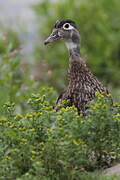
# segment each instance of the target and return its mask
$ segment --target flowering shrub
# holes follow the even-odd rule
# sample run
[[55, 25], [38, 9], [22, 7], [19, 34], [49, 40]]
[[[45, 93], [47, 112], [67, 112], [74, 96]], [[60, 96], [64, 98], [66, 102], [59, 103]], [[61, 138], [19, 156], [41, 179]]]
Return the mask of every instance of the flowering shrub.
[[[26, 62], [24, 62], [23, 57], [21, 51], [23, 47], [22, 46], [17, 34], [13, 31], [12, 30], [8, 30], [8, 32], [2, 33], [0, 35], [0, 106], [2, 107], [4, 102], [10, 101], [10, 102], [14, 101], [16, 104], [20, 112], [25, 112], [26, 108], [26, 106], [25, 101], [30, 94], [34, 91], [34, 89], [39, 88], [37, 84], [34, 80], [34, 77], [33, 79], [30, 77], [34, 75], [32, 73], [30, 76], [30, 67], [29, 69], [27, 68], [31, 65]], [[2, 112], [2, 108], [0, 108], [0, 115]]]
[[22, 47], [18, 37], [16, 33], [12, 31], [9, 30], [9, 31], [2, 34], [2, 36], [0, 36], [0, 94], [1, 100], [0, 104], [1, 106], [2, 102], [9, 100], [10, 101], [20, 102], [19, 99], [20, 96], [22, 91], [19, 91], [19, 93], [18, 93], [18, 89], [20, 90], [21, 87], [23, 83], [24, 79], [24, 78], [21, 66], [21, 62], [22, 56], [20, 52], [21, 52]]
[[12, 179], [16, 178], [23, 179], [46, 179], [64, 179], [68, 180], [73, 179], [80, 179], [83, 172], [88, 171], [92, 171], [98, 168], [103, 168], [111, 165], [119, 160], [120, 156], [120, 144], [119, 140], [120, 134], [120, 104], [114, 104], [112, 108], [110, 104], [109, 98], [105, 97], [104, 94], [96, 94], [95, 100], [91, 102], [90, 107], [87, 111], [88, 115], [84, 117], [83, 114], [78, 115], [77, 110], [74, 106], [71, 107], [67, 106], [65, 101], [62, 106], [61, 104], [58, 113], [53, 109], [54, 99], [54, 92], [52, 88], [42, 87], [38, 94], [32, 94], [28, 101], [29, 107], [30, 108], [26, 114], [16, 114], [15, 109], [15, 104], [8, 102], [4, 104], [4, 110], [5, 114], [0, 119], [0, 150], [1, 154], [0, 159], [0, 177], [8, 177]]

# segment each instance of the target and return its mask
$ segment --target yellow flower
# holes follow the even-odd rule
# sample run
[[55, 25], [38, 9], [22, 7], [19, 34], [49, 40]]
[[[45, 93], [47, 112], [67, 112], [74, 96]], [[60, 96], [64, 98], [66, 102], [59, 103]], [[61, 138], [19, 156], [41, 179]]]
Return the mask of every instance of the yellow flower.
[[43, 147], [42, 150], [43, 151], [46, 149]]
[[113, 117], [117, 120], [119, 120], [120, 118], [117, 116]]
[[33, 150], [31, 150], [31, 152], [33, 155], [37, 154], [37, 152]]
[[4, 107], [7, 107], [5, 106], [10, 107], [7, 109], [9, 109], [16, 104], [14, 102], [10, 103], [11, 102], [6, 102], [5, 104], [4, 102]]
[[59, 101], [57, 105], [59, 106], [57, 107], [61, 106], [61, 104]]
[[79, 121], [82, 123], [84, 123], [84, 120]]
[[65, 138], [69, 137], [68, 136], [68, 134], [65, 134]]
[[17, 114], [14, 118], [15, 120], [19, 118], [22, 118], [24, 116], [21, 114]]
[[96, 110], [96, 106], [93, 106], [93, 110]]
[[52, 133], [52, 130], [49, 128], [47, 129], [49, 133]]
[[96, 91], [95, 94], [97, 97], [100, 93]]
[[52, 140], [52, 138], [50, 138], [49, 137], [48, 142], [51, 142]]
[[9, 126], [10, 128], [14, 127], [14, 124], [13, 124]]
[[70, 140], [72, 137], [72, 135], [69, 135]]
[[38, 114], [35, 112], [31, 115], [36, 116]]
[[77, 109], [74, 105], [72, 106], [73, 110], [77, 111]]
[[83, 140], [79, 138], [78, 140], [79, 144], [83, 144]]
[[3, 104], [6, 105], [8, 105], [6, 106], [10, 105], [10, 102], [9, 101]]
[[105, 109], [107, 108], [107, 105], [105, 104], [103, 104], [102, 108]]
[[104, 116], [101, 116], [101, 120], [104, 120]]
[[58, 123], [59, 127], [61, 127], [63, 125], [60, 123]]
[[111, 95], [110, 93], [106, 96], [111, 97], [112, 97], [112, 93]]
[[28, 130], [31, 132], [34, 132], [36, 130], [33, 128]]
[[90, 119], [88, 119], [88, 122], [91, 123], [93, 121]]
[[[44, 104], [44, 105], [49, 106], [50, 104], [50, 102], [49, 101], [45, 101]], [[47, 108], [49, 108], [48, 106]]]
[[78, 114], [78, 112], [75, 112], [75, 116], [79, 115]]
[[104, 91], [100, 94], [102, 95], [106, 95], [106, 93]]
[[36, 97], [36, 94], [32, 93], [32, 96], [35, 97]]
[[22, 142], [26, 142], [28, 140], [23, 138], [22, 139], [21, 138]]
[[94, 110], [96, 110], [96, 106], [90, 105], [90, 108]]
[[33, 154], [32, 156], [33, 160], [35, 157]]
[[14, 151], [17, 152], [19, 151], [19, 149], [15, 148], [14, 147]]
[[44, 142], [40, 142], [40, 145], [43, 146], [44, 146]]
[[64, 141], [64, 137], [63, 138], [62, 136], [61, 141]]
[[40, 124], [40, 130], [43, 128]]
[[83, 115], [84, 114], [80, 113], [80, 117], [83, 117]]
[[98, 108], [100, 107], [100, 104], [96, 103], [95, 107], [96, 105], [96, 108]]
[[59, 110], [62, 112], [66, 111], [65, 110], [65, 108], [63, 107]]
[[25, 118], [29, 118], [27, 119], [32, 118], [32, 115], [28, 113], [27, 113], [25, 117]]
[[59, 116], [57, 119], [58, 121], [61, 120], [62, 120], [62, 116]]
[[11, 157], [7, 155], [5, 158], [6, 160], [10, 160], [11, 158]]
[[74, 139], [72, 140], [73, 144], [78, 145], [77, 141]]
[[86, 144], [83, 145], [86, 149], [87, 145]]
[[43, 113], [42, 112], [38, 112], [37, 115], [38, 117], [42, 115]]
[[8, 122], [9, 127], [11, 124], [12, 126], [12, 122]]
[[98, 100], [101, 100], [101, 97], [99, 95]]

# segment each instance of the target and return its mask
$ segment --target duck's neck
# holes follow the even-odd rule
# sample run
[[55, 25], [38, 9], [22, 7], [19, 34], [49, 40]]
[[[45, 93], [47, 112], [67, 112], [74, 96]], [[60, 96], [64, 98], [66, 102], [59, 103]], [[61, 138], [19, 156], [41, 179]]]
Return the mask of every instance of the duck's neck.
[[76, 75], [76, 70], [77, 68], [77, 72], [82, 71], [80, 70], [86, 68], [86, 66], [85, 62], [82, 58], [80, 52], [80, 41], [75, 42], [71, 41], [67, 42], [69, 41], [65, 42], [66, 45], [68, 49], [69, 55], [69, 62], [70, 60], [69, 68], [69, 72], [73, 74], [74, 72]]
[[76, 43], [72, 41], [68, 41], [64, 43], [66, 44], [69, 54], [69, 56], [75, 55], [80, 56], [80, 43]]

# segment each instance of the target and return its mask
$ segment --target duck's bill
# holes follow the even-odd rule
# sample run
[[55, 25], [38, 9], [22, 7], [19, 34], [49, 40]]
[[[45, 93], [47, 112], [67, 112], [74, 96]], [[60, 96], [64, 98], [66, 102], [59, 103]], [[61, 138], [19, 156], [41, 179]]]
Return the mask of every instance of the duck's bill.
[[49, 37], [44, 41], [45, 46], [46, 45], [51, 42], [58, 40], [61, 38], [58, 34], [58, 30], [53, 30], [53, 31]]

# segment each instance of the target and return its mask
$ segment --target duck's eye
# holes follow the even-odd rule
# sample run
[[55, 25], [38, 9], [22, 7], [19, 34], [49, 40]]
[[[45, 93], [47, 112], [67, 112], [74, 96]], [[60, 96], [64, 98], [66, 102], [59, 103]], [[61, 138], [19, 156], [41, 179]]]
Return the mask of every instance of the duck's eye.
[[73, 29], [73, 26], [68, 23], [65, 23], [63, 26], [64, 29], [67, 30]]
[[66, 29], [70, 28], [69, 27], [69, 24], [67, 23], [65, 24], [64, 24], [63, 28]]

